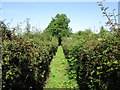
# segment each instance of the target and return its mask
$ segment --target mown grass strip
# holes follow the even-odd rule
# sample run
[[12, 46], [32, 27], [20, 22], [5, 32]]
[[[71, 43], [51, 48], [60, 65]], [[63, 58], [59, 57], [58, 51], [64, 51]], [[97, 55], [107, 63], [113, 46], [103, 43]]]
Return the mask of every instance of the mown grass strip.
[[50, 74], [48, 80], [47, 78], [46, 84], [44, 88], [73, 88], [77, 87], [77, 85], [76, 81], [72, 80], [72, 83], [71, 81], [68, 77], [68, 73], [69, 65], [66, 59], [65, 58], [62, 47], [60, 46], [59, 46], [55, 57], [53, 59], [50, 66]]

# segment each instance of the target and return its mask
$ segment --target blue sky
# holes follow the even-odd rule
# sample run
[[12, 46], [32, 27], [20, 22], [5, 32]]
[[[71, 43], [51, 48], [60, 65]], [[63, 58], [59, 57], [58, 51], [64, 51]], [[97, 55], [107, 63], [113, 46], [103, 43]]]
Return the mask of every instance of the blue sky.
[[[6, 21], [6, 22], [10, 22], [12, 18], [13, 20], [11, 26], [16, 26], [18, 22], [22, 22], [23, 21], [27, 18], [29, 18], [32, 26], [36, 26], [43, 30], [47, 27], [50, 22], [52, 17], [56, 17], [54, 16], [59, 13], [60, 14], [66, 14], [68, 18], [70, 18], [71, 23], [70, 21], [69, 25], [72, 29], [73, 32], [78, 32], [76, 31], [83, 30], [91, 28], [94, 32], [99, 31], [99, 27], [103, 25], [105, 25], [106, 18], [104, 17], [103, 16], [101, 10], [100, 12], [100, 7], [98, 6], [96, 2], [3, 2], [2, 5], [2, 18], [7, 20]], [[109, 7], [108, 12], [111, 12], [113, 8], [114, 9], [118, 9], [118, 2], [106, 2], [102, 4], [108, 7]]]

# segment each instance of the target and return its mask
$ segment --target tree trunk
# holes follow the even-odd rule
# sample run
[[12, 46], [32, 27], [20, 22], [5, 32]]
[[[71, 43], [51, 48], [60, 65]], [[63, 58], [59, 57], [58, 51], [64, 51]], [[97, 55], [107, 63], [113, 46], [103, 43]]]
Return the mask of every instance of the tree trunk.
[[58, 46], [60, 46], [62, 41], [60, 36], [59, 38], [58, 36]]

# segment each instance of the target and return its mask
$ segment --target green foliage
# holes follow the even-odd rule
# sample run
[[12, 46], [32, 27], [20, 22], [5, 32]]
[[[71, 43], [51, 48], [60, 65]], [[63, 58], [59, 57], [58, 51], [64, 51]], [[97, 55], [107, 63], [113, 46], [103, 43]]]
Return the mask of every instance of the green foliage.
[[0, 31], [2, 35], [0, 36], [2, 36], [2, 40], [12, 40], [12, 32], [9, 30], [8, 29], [6, 25], [5, 26], [4, 22], [0, 21]]
[[112, 33], [109, 31], [105, 30], [103, 26], [102, 26], [99, 33], [98, 32], [99, 40], [102, 39], [104, 39], [112, 36], [116, 33]]
[[71, 33], [71, 30], [68, 25], [70, 21], [65, 14], [57, 14], [54, 19], [53, 17], [52, 20], [48, 26], [44, 31], [44, 32], [49, 33], [53, 36], [55, 36], [58, 40], [58, 45], [60, 46], [62, 41], [62, 37], [67, 36]]
[[[27, 89], [38, 89], [43, 88], [46, 78], [49, 72], [49, 65], [53, 57], [53, 56], [57, 50], [57, 40], [53, 38], [50, 36], [48, 37], [51, 37], [51, 40], [49, 41], [47, 36], [42, 37], [44, 36], [42, 34], [37, 32], [34, 34], [33, 35], [30, 31], [29, 34], [29, 35], [24, 34], [18, 37], [18, 36], [14, 34], [10, 34], [11, 37], [15, 37], [11, 39], [8, 36], [9, 32], [13, 32], [9, 30], [7, 30], [7, 26], [6, 28], [4, 24], [1, 28], [3, 36], [2, 38], [3, 38], [2, 56], [3, 61], [2, 70], [3, 68], [2, 74], [3, 72], [2, 79], [2, 88], [7, 90], [12, 89], [24, 88]], [[26, 38], [23, 37], [25, 36]]]
[[62, 37], [68, 35], [69, 35], [70, 31], [71, 33], [69, 26], [68, 25], [70, 21], [65, 14], [57, 14], [54, 19], [53, 17], [52, 20], [48, 26], [45, 31], [51, 32], [50, 33], [54, 36], [58, 37]]
[[[115, 35], [109, 32], [101, 32], [97, 35], [90, 32], [90, 30], [88, 34], [87, 32], [89, 31], [81, 31], [77, 33], [72, 35], [71, 34], [71, 39], [64, 39], [63, 44], [63, 49], [66, 57], [71, 67], [70, 72], [70, 78], [75, 78], [77, 81], [79, 85], [80, 89], [84, 89], [99, 90], [97, 89], [108, 90], [118, 89], [120, 88], [119, 83], [120, 85], [120, 56], [119, 58], [120, 54], [119, 48], [120, 38], [116, 37], [115, 36]], [[107, 36], [105, 35], [108, 34]], [[101, 33], [101, 36], [100, 35]], [[101, 38], [101, 41], [100, 39]]]
[[[46, 78], [49, 73], [49, 66], [51, 61], [57, 50], [58, 45], [61, 45], [61, 41], [63, 40], [62, 44], [63, 50], [68, 61], [70, 68], [68, 72], [69, 72], [69, 76], [68, 76], [71, 81], [70, 82], [77, 80], [80, 89], [87, 90], [91, 89], [92, 90], [116, 90], [120, 89], [120, 55], [120, 42], [119, 33], [118, 29], [114, 28], [116, 25], [116, 21], [114, 22], [111, 21], [111, 16], [109, 17], [106, 11], [109, 8], [104, 8], [102, 4], [103, 3], [99, 3], [99, 7], [100, 5], [104, 15], [107, 16], [108, 20], [108, 25], [112, 26], [113, 32], [106, 31], [102, 26], [99, 34], [94, 34], [91, 30], [81, 31], [77, 32], [79, 33], [72, 34], [70, 29], [68, 25], [70, 21], [65, 14], [57, 14], [52, 20], [48, 26], [44, 31], [42, 34], [40, 31], [35, 32], [31, 32], [31, 26], [29, 22], [29, 19], [26, 19], [26, 25], [27, 23], [25, 30], [27, 32], [15, 34], [14, 31], [19, 31], [20, 28], [19, 25], [11, 30], [9, 30], [7, 26], [3, 23], [5, 22], [0, 22], [0, 31], [2, 31], [2, 41], [3, 45], [2, 50], [2, 56], [3, 62], [2, 60], [3, 66], [2, 64], [3, 73], [2, 82], [3, 82], [2, 86], [5, 90], [22, 88], [29, 89], [39, 89], [43, 88]], [[58, 42], [57, 44], [57, 40], [58, 38]]]

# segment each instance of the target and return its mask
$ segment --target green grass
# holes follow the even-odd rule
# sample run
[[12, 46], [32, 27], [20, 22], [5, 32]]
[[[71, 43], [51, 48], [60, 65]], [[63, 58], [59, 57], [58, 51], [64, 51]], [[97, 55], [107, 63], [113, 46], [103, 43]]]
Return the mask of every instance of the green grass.
[[74, 80], [70, 80], [68, 77], [68, 73], [69, 65], [66, 59], [65, 58], [62, 47], [60, 46], [59, 46], [55, 57], [53, 59], [50, 65], [50, 74], [47, 80], [44, 88], [77, 88], [77, 82]]

